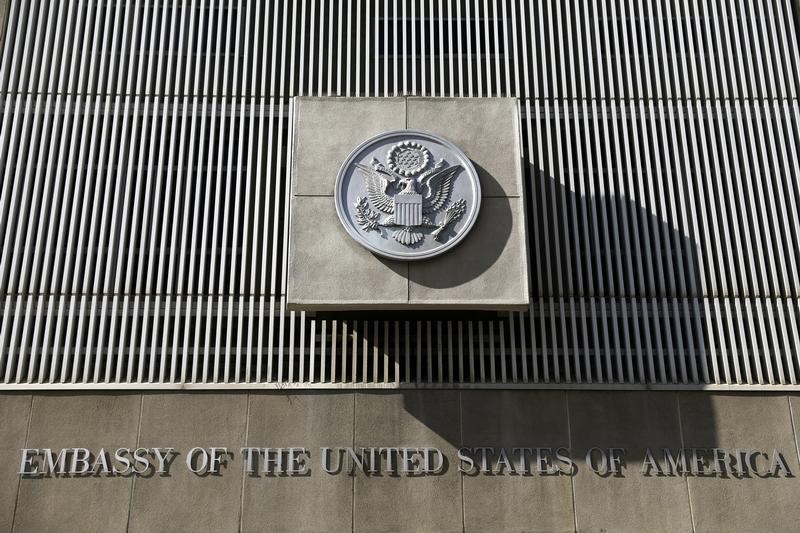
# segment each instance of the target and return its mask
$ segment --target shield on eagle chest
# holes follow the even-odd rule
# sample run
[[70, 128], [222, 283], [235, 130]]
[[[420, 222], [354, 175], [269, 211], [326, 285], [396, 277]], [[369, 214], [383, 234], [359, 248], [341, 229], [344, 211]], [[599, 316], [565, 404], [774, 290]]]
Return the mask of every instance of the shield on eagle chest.
[[394, 197], [394, 208], [395, 224], [402, 226], [417, 226], [422, 224], [422, 195], [416, 194], [399, 194]]

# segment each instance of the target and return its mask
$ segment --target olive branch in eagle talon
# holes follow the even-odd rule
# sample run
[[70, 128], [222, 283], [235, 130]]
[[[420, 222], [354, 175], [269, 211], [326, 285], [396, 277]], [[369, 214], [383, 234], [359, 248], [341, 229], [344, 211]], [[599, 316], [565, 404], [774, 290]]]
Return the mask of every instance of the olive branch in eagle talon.
[[355, 221], [366, 231], [380, 231], [378, 222], [379, 214], [371, 210], [367, 198], [361, 197], [357, 197], [354, 204], [355, 212]]
[[466, 200], [461, 199], [450, 205], [445, 211], [445, 216], [442, 222], [432, 234], [435, 240], [440, 241], [440, 235], [448, 225], [456, 221], [462, 217], [466, 210]]
[[[425, 238], [421, 230], [434, 228], [432, 235], [438, 242], [443, 231], [466, 212], [466, 201], [461, 199], [448, 206], [455, 177], [464, 168], [460, 165], [448, 166], [443, 159], [423, 172], [430, 158], [430, 152], [418, 143], [406, 141], [391, 148], [387, 156], [388, 168], [375, 158], [367, 165], [355, 164], [364, 179], [367, 191], [367, 198], [357, 197], [355, 204], [355, 220], [364, 231], [380, 231], [380, 227], [398, 228], [391, 235], [396, 241], [406, 246], [413, 246]], [[441, 223], [435, 223], [435, 216], [448, 205]], [[388, 215], [381, 220], [380, 214], [371, 208]]]

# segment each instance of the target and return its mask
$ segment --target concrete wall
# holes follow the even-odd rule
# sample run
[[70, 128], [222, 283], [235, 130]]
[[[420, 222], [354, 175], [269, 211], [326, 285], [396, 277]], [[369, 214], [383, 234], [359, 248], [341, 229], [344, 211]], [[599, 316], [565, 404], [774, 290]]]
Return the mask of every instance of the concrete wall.
[[[8, 531], [368, 531], [574, 531], [790, 531], [800, 521], [800, 479], [723, 476], [645, 476], [640, 471], [644, 448], [718, 447], [781, 450], [793, 475], [799, 473], [796, 426], [797, 397], [788, 395], [655, 392], [478, 391], [255, 393], [10, 394], [0, 397], [0, 531]], [[20, 448], [89, 446], [93, 448], [170, 446], [182, 453], [195, 446], [227, 446], [234, 454], [222, 475], [198, 476], [178, 466], [185, 460], [179, 455], [168, 476], [130, 477], [67, 477], [19, 478]], [[421, 476], [325, 474], [315, 454], [320, 447], [371, 446], [437, 446], [450, 460], [441, 475]], [[458, 472], [457, 449], [462, 446], [569, 448], [578, 468], [574, 475], [465, 475]], [[306, 476], [245, 476], [240, 447], [302, 446], [311, 450], [311, 474]], [[623, 475], [601, 476], [587, 469], [582, 458], [591, 447], [621, 447], [629, 450]]]

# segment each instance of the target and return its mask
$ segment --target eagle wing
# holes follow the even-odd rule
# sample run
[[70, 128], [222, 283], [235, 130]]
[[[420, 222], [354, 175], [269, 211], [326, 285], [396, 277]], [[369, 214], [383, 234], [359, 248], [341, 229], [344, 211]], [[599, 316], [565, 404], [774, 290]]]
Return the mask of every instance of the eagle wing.
[[391, 197], [386, 194], [386, 190], [390, 180], [383, 176], [381, 172], [366, 165], [358, 164], [356, 166], [360, 171], [365, 180], [368, 193], [367, 195], [371, 204], [377, 209], [391, 215], [394, 211], [394, 203]]
[[423, 212], [428, 213], [435, 212], [443, 208], [449, 199], [452, 189], [452, 184], [456, 174], [464, 168], [460, 165], [455, 165], [434, 172], [423, 180]]

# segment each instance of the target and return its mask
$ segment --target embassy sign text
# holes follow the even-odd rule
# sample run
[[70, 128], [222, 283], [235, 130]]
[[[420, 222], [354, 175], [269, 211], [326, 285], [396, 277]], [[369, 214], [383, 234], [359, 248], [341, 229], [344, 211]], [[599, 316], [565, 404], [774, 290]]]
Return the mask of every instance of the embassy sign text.
[[275, 477], [308, 476], [316, 472], [327, 475], [401, 476], [414, 477], [442, 475], [454, 466], [461, 475], [574, 476], [580, 468], [600, 476], [624, 477], [633, 467], [644, 476], [668, 477], [681, 476], [748, 478], [795, 477], [780, 450], [712, 448], [648, 448], [634, 451], [620, 447], [594, 447], [576, 454], [564, 447], [496, 447], [488, 446], [462, 447], [449, 457], [441, 449], [429, 446], [363, 447], [322, 447], [315, 449], [300, 447], [246, 447], [235, 450], [224, 447], [198, 447], [182, 450], [171, 447], [132, 448], [127, 447], [90, 449], [85, 447], [57, 448], [25, 448], [20, 450], [19, 474], [26, 478], [100, 476], [168, 476], [178, 467], [200, 476], [243, 473], [253, 477]]

